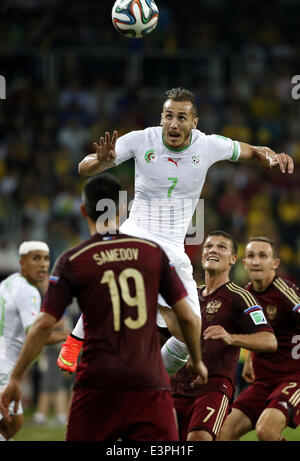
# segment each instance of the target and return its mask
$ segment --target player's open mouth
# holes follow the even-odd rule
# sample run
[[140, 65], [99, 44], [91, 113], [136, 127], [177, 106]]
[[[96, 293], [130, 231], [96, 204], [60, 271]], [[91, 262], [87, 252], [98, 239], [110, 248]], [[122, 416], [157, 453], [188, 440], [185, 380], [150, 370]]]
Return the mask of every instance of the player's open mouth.
[[180, 134], [176, 133], [170, 133], [168, 134], [170, 138], [175, 139], [179, 138], [180, 136]]
[[208, 260], [206, 261], [214, 261], [219, 262], [219, 259], [215, 257], [210, 257], [206, 259]]

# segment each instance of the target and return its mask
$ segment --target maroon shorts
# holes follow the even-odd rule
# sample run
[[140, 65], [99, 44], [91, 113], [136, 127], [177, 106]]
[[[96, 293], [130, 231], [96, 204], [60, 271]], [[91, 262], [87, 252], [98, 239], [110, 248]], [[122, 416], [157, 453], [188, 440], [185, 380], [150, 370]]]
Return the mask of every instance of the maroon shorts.
[[240, 394], [231, 406], [240, 410], [251, 420], [253, 427], [255, 427], [257, 421], [263, 410], [267, 408], [275, 408], [283, 412], [287, 421], [286, 425], [294, 428], [300, 424], [300, 380], [289, 381], [272, 382], [261, 381], [257, 381], [252, 384]]
[[180, 437], [181, 441], [186, 441], [189, 432], [202, 430], [210, 433], [215, 441], [229, 411], [229, 400], [227, 396], [220, 391], [211, 390], [197, 398], [194, 398], [177, 395], [173, 396], [178, 421]]
[[119, 437], [123, 440], [148, 441], [178, 441], [179, 437], [175, 421], [173, 400], [170, 392], [161, 390], [125, 390], [91, 389], [78, 388], [74, 391], [67, 428], [66, 441], [116, 441]]

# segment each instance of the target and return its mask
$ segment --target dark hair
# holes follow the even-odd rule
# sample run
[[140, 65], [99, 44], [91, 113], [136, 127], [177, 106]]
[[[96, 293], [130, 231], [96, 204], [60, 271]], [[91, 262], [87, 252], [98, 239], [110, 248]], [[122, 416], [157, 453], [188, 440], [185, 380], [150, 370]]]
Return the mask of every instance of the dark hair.
[[164, 104], [167, 100], [180, 101], [188, 101], [192, 103], [194, 112], [194, 116], [196, 116], [198, 111], [197, 106], [197, 104], [194, 96], [192, 92], [184, 88], [180, 87], [176, 88], [173, 88], [165, 92], [166, 100], [165, 98]]
[[233, 255], [237, 255], [238, 251], [238, 245], [231, 235], [221, 230], [216, 230], [211, 232], [207, 235], [206, 239], [211, 236], [222, 236], [227, 239], [231, 241], [232, 247], [232, 253]]
[[259, 237], [251, 237], [248, 241], [246, 245], [247, 245], [252, 242], [256, 242], [255, 241], [268, 243], [271, 247], [272, 248], [273, 256], [275, 259], [278, 255], [277, 254], [277, 250], [276, 250], [274, 241], [271, 239], [267, 237], [261, 236], [257, 236]]
[[121, 190], [121, 185], [117, 177], [111, 174], [107, 173], [101, 173], [90, 178], [86, 181], [82, 195], [82, 202], [89, 216], [95, 223], [103, 211], [97, 211], [97, 204], [99, 200], [108, 199], [113, 200], [117, 208], [119, 201], [119, 193]]

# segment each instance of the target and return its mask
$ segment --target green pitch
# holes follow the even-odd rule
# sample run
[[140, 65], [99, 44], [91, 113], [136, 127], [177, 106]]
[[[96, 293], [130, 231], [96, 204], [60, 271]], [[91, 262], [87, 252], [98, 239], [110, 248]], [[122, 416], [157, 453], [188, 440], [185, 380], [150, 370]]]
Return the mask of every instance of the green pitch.
[[[32, 424], [31, 420], [31, 416], [25, 416], [25, 422], [22, 429], [19, 432], [14, 438], [14, 441], [64, 441], [65, 435], [65, 426], [55, 426], [53, 420], [50, 419], [49, 424], [43, 425]], [[284, 437], [289, 441], [300, 441], [300, 426], [296, 429], [287, 428], [284, 432]], [[242, 437], [241, 441], [258, 441], [254, 431], [249, 432], [249, 433]]]
[[[283, 433], [284, 438], [288, 441], [300, 441], [300, 426], [296, 429], [286, 428]], [[255, 431], [252, 431], [242, 437], [241, 440], [242, 441], [258, 441], [257, 437], [256, 436]]]

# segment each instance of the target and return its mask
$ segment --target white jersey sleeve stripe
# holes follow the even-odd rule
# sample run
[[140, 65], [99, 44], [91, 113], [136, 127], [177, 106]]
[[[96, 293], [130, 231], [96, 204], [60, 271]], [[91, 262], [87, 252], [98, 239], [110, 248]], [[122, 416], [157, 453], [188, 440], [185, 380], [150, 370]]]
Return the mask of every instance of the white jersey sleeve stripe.
[[230, 161], [235, 162], [239, 159], [241, 150], [240, 145], [238, 141], [233, 141], [233, 153], [231, 159], [230, 157]]

